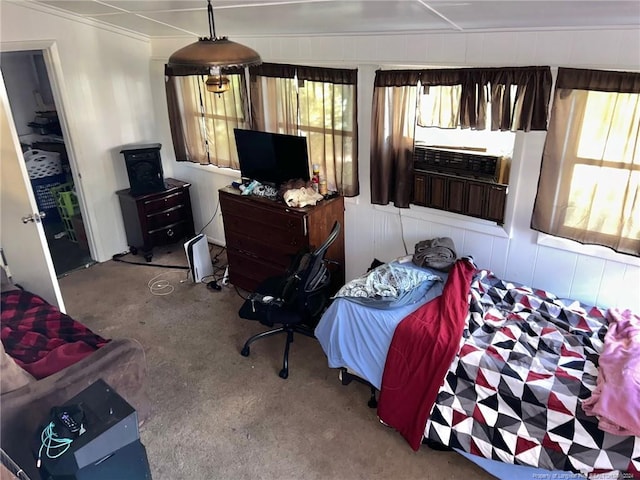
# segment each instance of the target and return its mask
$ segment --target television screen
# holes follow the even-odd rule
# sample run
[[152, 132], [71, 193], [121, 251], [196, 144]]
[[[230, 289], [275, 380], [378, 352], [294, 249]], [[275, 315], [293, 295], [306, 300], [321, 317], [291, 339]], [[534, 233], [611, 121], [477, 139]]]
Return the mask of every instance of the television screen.
[[302, 179], [306, 181], [310, 180], [308, 154], [306, 137], [257, 131], [235, 128], [234, 131], [241, 175], [245, 179], [256, 180], [264, 184], [268, 184], [277, 188], [283, 183], [292, 179]]

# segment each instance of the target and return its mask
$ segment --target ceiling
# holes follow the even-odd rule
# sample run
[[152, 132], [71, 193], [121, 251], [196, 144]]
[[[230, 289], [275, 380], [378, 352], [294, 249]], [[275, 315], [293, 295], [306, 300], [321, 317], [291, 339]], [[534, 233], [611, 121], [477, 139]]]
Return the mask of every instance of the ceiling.
[[[508, 31], [593, 28], [627, 28], [640, 26], [640, 1], [578, 1], [525, 1], [446, 0], [442, 1], [412, 0], [213, 0], [216, 36], [329, 35], [404, 33]], [[206, 0], [28, 0], [42, 5], [152, 38], [209, 36], [206, 8]]]

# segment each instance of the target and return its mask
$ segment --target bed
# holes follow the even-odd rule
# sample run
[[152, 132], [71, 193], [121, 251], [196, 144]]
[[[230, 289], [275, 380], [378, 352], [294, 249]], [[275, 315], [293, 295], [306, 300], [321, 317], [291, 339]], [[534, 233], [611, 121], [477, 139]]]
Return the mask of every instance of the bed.
[[[488, 270], [469, 267], [470, 260], [458, 260], [450, 273], [418, 267], [407, 257], [384, 265], [421, 273], [422, 282], [409, 282], [394, 298], [409, 298], [413, 288], [421, 288], [426, 293], [396, 306], [386, 298], [380, 306], [374, 301], [383, 297], [378, 290], [364, 292], [348, 287], [340, 291], [317, 325], [315, 333], [327, 356], [329, 367], [346, 369], [381, 391], [378, 412], [381, 421], [397, 429], [415, 449], [417, 442], [439, 444], [453, 449], [498, 478], [582, 478], [602, 474], [604, 478], [640, 478], [640, 439], [636, 430], [611, 433], [603, 425], [605, 419], [586, 406], [601, 391], [599, 367], [611, 321], [611, 311], [560, 298], [548, 292], [501, 279]], [[437, 313], [436, 308], [449, 308], [453, 301], [462, 307], [457, 321], [448, 321], [453, 312]], [[436, 336], [423, 336], [424, 324], [444, 323]], [[635, 386], [640, 385], [638, 358], [627, 370], [636, 375]], [[398, 347], [398, 341], [403, 335], [407, 339], [421, 338], [417, 343]], [[366, 284], [370, 273], [356, 280], [356, 288]], [[438, 362], [431, 351], [444, 358], [452, 352], [450, 359]], [[620, 404], [633, 403], [634, 398], [622, 396]], [[630, 413], [639, 424], [640, 408]], [[411, 318], [418, 319], [418, 331], [410, 323]], [[457, 280], [460, 286], [455, 292], [449, 288]], [[443, 322], [430, 321], [440, 314]]]

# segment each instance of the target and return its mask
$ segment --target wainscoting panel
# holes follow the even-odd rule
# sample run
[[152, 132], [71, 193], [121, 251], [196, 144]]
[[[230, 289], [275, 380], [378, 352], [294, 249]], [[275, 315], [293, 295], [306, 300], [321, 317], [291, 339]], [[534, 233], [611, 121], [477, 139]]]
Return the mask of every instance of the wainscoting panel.
[[[522, 237], [509, 238], [502, 235], [494, 235], [441, 223], [438, 215], [431, 215], [429, 219], [422, 219], [390, 207], [377, 207], [347, 203], [347, 225], [352, 231], [347, 236], [347, 279], [363, 274], [374, 257], [382, 261], [388, 261], [405, 254], [405, 243], [409, 254], [413, 253], [417, 241], [445, 236], [453, 239], [459, 256], [472, 255], [480, 268], [486, 268], [503, 278], [547, 290], [561, 297], [576, 299], [584, 303], [610, 307], [616, 306], [640, 312], [640, 268], [634, 265], [536, 244], [536, 232], [528, 232]], [[365, 228], [373, 233], [372, 237], [365, 237]]]

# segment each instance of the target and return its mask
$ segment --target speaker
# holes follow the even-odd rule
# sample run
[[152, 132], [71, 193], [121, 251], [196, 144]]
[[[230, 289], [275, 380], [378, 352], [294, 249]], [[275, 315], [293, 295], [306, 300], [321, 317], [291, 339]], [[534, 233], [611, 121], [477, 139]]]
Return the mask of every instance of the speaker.
[[[152, 478], [147, 473], [149, 469], [144, 446], [139, 442], [138, 419], [136, 411], [103, 380], [98, 380], [66, 403], [68, 407], [80, 406], [84, 414], [83, 427], [85, 431], [72, 441], [68, 450], [58, 457], [51, 458], [46, 453], [42, 453], [41, 477], [46, 480], [61, 480], [109, 478], [125, 478], [133, 480]], [[135, 475], [117, 475], [116, 472], [140, 472]], [[38, 444], [41, 438], [38, 431]]]
[[131, 195], [136, 196], [152, 193], [160, 192], [165, 190], [164, 177], [160, 153], [161, 144], [145, 144], [141, 145], [131, 145], [123, 147], [121, 151], [124, 157], [130, 185]]

